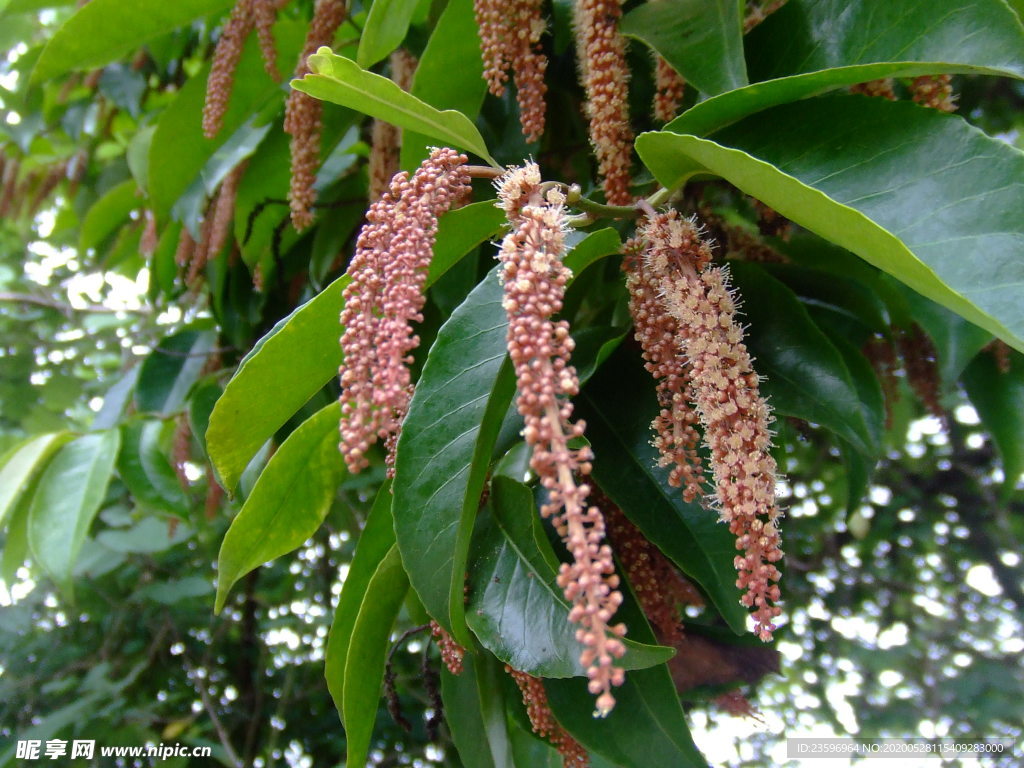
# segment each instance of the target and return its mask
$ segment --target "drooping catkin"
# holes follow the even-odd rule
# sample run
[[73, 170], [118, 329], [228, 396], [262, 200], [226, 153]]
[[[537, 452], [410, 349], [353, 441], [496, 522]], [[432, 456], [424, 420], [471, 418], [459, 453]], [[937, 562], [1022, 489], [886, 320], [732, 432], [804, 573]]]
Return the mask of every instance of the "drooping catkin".
[[[284, 129], [291, 137], [290, 145], [291, 169], [289, 196], [292, 223], [296, 230], [301, 231], [311, 225], [314, 219], [313, 206], [316, 200], [314, 185], [317, 169], [319, 165], [322, 107], [320, 101], [297, 90], [291, 90], [286, 103]], [[293, 76], [300, 78], [309, 72], [307, 60], [319, 47], [330, 45], [338, 28], [344, 20], [346, 13], [345, 3], [341, 0], [317, 0], [303, 50]]]
[[674, 119], [679, 109], [685, 94], [686, 81], [662, 56], [655, 54], [655, 93], [653, 99], [653, 116], [657, 122], [666, 123]]
[[[399, 169], [401, 142], [401, 132], [399, 128], [383, 120], [374, 119], [371, 131], [371, 148], [368, 165], [369, 185], [369, 203], [376, 202], [386, 191], [391, 179]], [[402, 49], [398, 49], [390, 55], [391, 79], [405, 91], [410, 89], [417, 62], [412, 55]]]
[[780, 513], [775, 501], [775, 460], [769, 455], [771, 411], [759, 392], [759, 379], [743, 341], [743, 331], [735, 319], [735, 304], [724, 269], [710, 264], [711, 250], [694, 223], [672, 210], [647, 217], [638, 227], [638, 235], [645, 243], [643, 266], [661, 287], [663, 306], [677, 320], [689, 366], [694, 402], [704, 427], [704, 441], [709, 449], [719, 515], [736, 537], [736, 547], [744, 552], [734, 560], [739, 575], [736, 586], [745, 591], [741, 602], [752, 609], [758, 636], [765, 641], [771, 640], [775, 617], [780, 613], [779, 571], [775, 564], [782, 558], [778, 521]]
[[542, 198], [538, 165], [510, 169], [498, 182], [500, 203], [508, 215], [511, 228], [499, 251], [504, 296], [503, 303], [509, 322], [507, 346], [517, 379], [517, 407], [525, 423], [524, 438], [531, 451], [530, 465], [548, 494], [540, 514], [549, 517], [573, 558], [560, 566], [557, 581], [571, 605], [569, 621], [580, 625], [575, 637], [583, 646], [580, 660], [588, 675], [590, 692], [596, 696], [597, 715], [605, 716], [616, 704], [610, 689], [624, 682], [624, 671], [613, 663], [624, 655], [625, 624], [610, 624], [622, 598], [610, 548], [605, 542], [605, 521], [599, 509], [586, 503], [591, 488], [576, 477], [590, 475], [592, 455], [589, 447], [570, 448], [570, 442], [583, 436], [585, 423], [572, 420], [572, 399], [579, 391], [579, 380], [569, 358], [574, 347], [567, 321], [551, 319], [562, 307], [565, 288], [571, 275], [562, 262], [565, 250], [566, 215], [559, 192], [552, 191]]
[[481, 41], [481, 50], [484, 63], [484, 77], [492, 94], [502, 97], [511, 70], [516, 85], [522, 130], [528, 141], [537, 141], [544, 132], [547, 87], [544, 78], [548, 63], [539, 42], [546, 28], [542, 15], [542, 0], [474, 0], [474, 8]]
[[629, 190], [633, 133], [629, 123], [628, 104], [628, 69], [625, 56], [626, 43], [618, 28], [622, 12], [622, 0], [578, 0], [574, 6], [574, 22], [579, 66], [586, 95], [585, 113], [589, 123], [590, 137], [597, 159], [599, 173], [607, 202], [613, 205], [629, 205], [633, 201]]
[[276, 20], [277, 0], [254, 0], [253, 11], [254, 17], [253, 22], [256, 29], [260, 48], [265, 70], [270, 77], [279, 83], [283, 79], [277, 64], [277, 58], [276, 43], [273, 36], [273, 26]]
[[401, 172], [393, 178], [388, 192], [369, 209], [347, 272], [352, 280], [344, 290], [344, 308], [341, 314], [343, 361], [340, 370], [341, 388], [341, 450], [350, 472], [356, 473], [368, 465], [366, 450], [379, 439], [385, 441], [389, 471], [393, 467], [394, 448], [411, 397], [410, 354], [420, 343], [411, 325], [422, 320], [423, 287], [437, 229], [437, 219], [469, 186], [469, 178], [463, 167], [467, 158], [450, 149], [435, 149], [412, 176]]
[[228, 173], [221, 184], [211, 207], [212, 213], [212, 219], [209, 242], [207, 249], [207, 258], [214, 258], [220, 254], [228, 240], [230, 235], [239, 183], [245, 172], [247, 162], [242, 162]]
[[18, 183], [20, 167], [19, 161], [14, 158], [8, 158], [4, 164], [2, 182], [2, 191], [0, 191], [0, 217], [14, 216], [17, 206], [17, 198], [16, 191]]
[[533, 732], [550, 743], [562, 756], [564, 768], [586, 768], [590, 765], [588, 753], [557, 721], [550, 707], [541, 679], [515, 669], [505, 664], [505, 670], [513, 679], [519, 688]]

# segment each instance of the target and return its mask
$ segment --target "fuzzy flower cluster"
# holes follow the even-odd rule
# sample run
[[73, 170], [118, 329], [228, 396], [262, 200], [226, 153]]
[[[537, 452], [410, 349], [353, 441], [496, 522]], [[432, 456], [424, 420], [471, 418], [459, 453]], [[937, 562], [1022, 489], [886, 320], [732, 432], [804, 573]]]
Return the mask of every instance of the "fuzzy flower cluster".
[[955, 97], [952, 90], [951, 75], [947, 74], [927, 75], [913, 78], [910, 89], [914, 102], [944, 112], [954, 112], [957, 107]]
[[579, 66], [587, 98], [585, 109], [590, 128], [590, 139], [594, 148], [607, 202], [612, 205], [628, 205], [633, 202], [629, 189], [633, 132], [629, 124], [628, 103], [628, 68], [625, 55], [626, 43], [618, 28], [624, 0], [578, 0], [574, 5], [574, 18]]
[[538, 736], [552, 744], [562, 756], [564, 768], [586, 768], [590, 765], [588, 753], [557, 721], [551, 709], [541, 680], [526, 673], [517, 670], [505, 664], [505, 671], [513, 678], [520, 690], [532, 729]]
[[257, 32], [266, 70], [275, 80], [281, 80], [276, 64], [276, 49], [271, 29], [276, 17], [276, 0], [237, 0], [223, 28], [215, 49], [207, 86], [203, 115], [203, 133], [208, 138], [213, 138], [220, 131], [232, 89], [236, 70], [247, 38], [255, 27]]
[[672, 120], [676, 115], [682, 102], [685, 92], [686, 81], [661, 55], [655, 55], [655, 91], [653, 99], [653, 116], [657, 122], [666, 123]]
[[710, 265], [710, 248], [692, 221], [679, 216], [675, 210], [648, 217], [638, 228], [638, 234], [645, 243], [644, 268], [662, 288], [663, 307], [677, 320], [689, 368], [693, 399], [704, 428], [704, 440], [709, 449], [720, 516], [737, 538], [736, 547], [744, 553], [734, 559], [738, 574], [737, 586], [745, 591], [742, 602], [752, 610], [758, 636], [765, 641], [771, 640], [774, 619], [782, 611], [775, 603], [780, 599], [778, 562], [782, 557], [778, 524], [780, 513], [775, 501], [775, 463], [770, 454], [770, 410], [759, 392], [759, 380], [743, 341], [743, 332], [735, 318], [735, 305], [723, 268]]
[[546, 85], [544, 79], [548, 61], [540, 46], [540, 39], [546, 28], [541, 12], [542, 2], [537, 0], [474, 0], [474, 9], [480, 36], [485, 78], [491, 93], [497, 96], [504, 95], [509, 71], [513, 72], [517, 93], [522, 130], [528, 141], [537, 141], [544, 132]]
[[470, 182], [463, 166], [468, 158], [450, 149], [434, 149], [413, 175], [398, 173], [392, 180], [389, 191], [369, 209], [347, 272], [351, 280], [344, 292], [345, 305], [341, 315], [344, 360], [341, 367], [341, 449], [350, 472], [356, 473], [369, 464], [364, 453], [379, 438], [385, 441], [391, 467], [397, 438], [411, 396], [410, 353], [420, 344], [411, 324], [422, 321], [423, 288], [437, 229], [437, 218], [466, 193]]
[[[301, 231], [313, 223], [314, 217], [312, 209], [316, 199], [314, 184], [319, 161], [320, 149], [322, 106], [320, 101], [297, 90], [291, 90], [286, 103], [284, 129], [290, 136], [291, 173], [289, 195], [292, 223], [296, 230]], [[347, 15], [344, 0], [317, 0], [303, 50], [300, 55], [294, 76], [299, 79], [309, 72], [306, 59], [322, 46], [328, 46], [333, 42], [334, 34]]]
[[[550, 517], [572, 556], [572, 563], [561, 565], [557, 581], [572, 605], [568, 620], [581, 626], [575, 635], [584, 647], [580, 660], [588, 672], [590, 692], [597, 695], [597, 712], [605, 716], [615, 704], [610, 687], [623, 683], [625, 673], [613, 663], [624, 654], [625, 625], [609, 623], [622, 600], [610, 547], [604, 543], [605, 523], [599, 508], [587, 504], [590, 486], [577, 482], [577, 476], [590, 474], [592, 455], [588, 447], [572, 448], [570, 443], [584, 434], [585, 423], [571, 421], [573, 406], [569, 399], [578, 393], [579, 381], [569, 359], [574, 346], [567, 322], [550, 319], [561, 310], [570, 272], [562, 263], [565, 247], [566, 214], [557, 191], [542, 200], [537, 166], [512, 169], [498, 182], [500, 203], [510, 215], [511, 230], [504, 240], [499, 254], [504, 288], [503, 305], [509, 318], [508, 349], [516, 373], [518, 390], [517, 407], [525, 422], [524, 437], [531, 450], [531, 467], [548, 493], [547, 503], [541, 507], [541, 515]], [[526, 204], [516, 212], [515, 205], [522, 200]]]
[[654, 434], [653, 445], [660, 451], [659, 466], [670, 468], [668, 482], [673, 487], [682, 487], [684, 500], [690, 502], [703, 495], [704, 472], [698, 448], [701, 438], [696, 428], [699, 418], [691, 404], [694, 399], [688, 366], [678, 321], [673, 315], [665, 311], [662, 301], [662, 287], [655, 275], [643, 268], [643, 257], [639, 250], [639, 244], [634, 241], [628, 245], [624, 266], [630, 299], [629, 306], [634, 325], [634, 337], [641, 346], [646, 368], [655, 380], [660, 412], [651, 425]]
[[896, 340], [902, 358], [908, 384], [929, 411], [943, 421], [948, 417], [941, 401], [941, 379], [938, 364], [938, 354], [932, 339], [917, 323], [913, 323], [909, 329], [897, 329]]
[[882, 78], [853, 85], [849, 88], [851, 93], [886, 99], [894, 102], [897, 98], [894, 88], [895, 84], [893, 78]]
[[[372, 126], [371, 137], [371, 149], [368, 166], [369, 176], [369, 200], [371, 204], [380, 198], [386, 191], [392, 177], [399, 170], [401, 139], [401, 131], [395, 126], [383, 120], [375, 119]], [[415, 58], [403, 49], [398, 49], [390, 55], [391, 79], [405, 91], [410, 89], [417, 62]]]
[[442, 660], [452, 675], [460, 675], [463, 670], [463, 660], [466, 650], [454, 640], [448, 632], [435, 621], [431, 619], [430, 630], [437, 643]]

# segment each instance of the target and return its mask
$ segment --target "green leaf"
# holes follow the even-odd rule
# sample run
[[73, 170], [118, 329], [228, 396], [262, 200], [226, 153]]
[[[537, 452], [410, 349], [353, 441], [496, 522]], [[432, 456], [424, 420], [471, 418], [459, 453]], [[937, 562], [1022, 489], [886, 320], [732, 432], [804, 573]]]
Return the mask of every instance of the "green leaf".
[[119, 475], [136, 501], [179, 517], [187, 517], [189, 510], [189, 501], [172, 467], [160, 445], [160, 436], [164, 425], [158, 421], [132, 421], [122, 427], [122, 442], [117, 464]]
[[[342, 331], [338, 319], [343, 306], [342, 293], [350, 278], [341, 276], [311, 300], [277, 323], [243, 360], [214, 408], [206, 436], [208, 452], [222, 484], [229, 492], [233, 490], [252, 456], [276, 431], [335, 375], [342, 360], [339, 339]], [[501, 222], [492, 203], [478, 203], [441, 216], [432, 261], [428, 271], [426, 288], [437, 280], [472, 248], [495, 233]]]
[[91, 207], [85, 217], [80, 231], [78, 248], [82, 253], [91, 248], [97, 248], [117, 229], [128, 220], [131, 211], [141, 206], [142, 202], [137, 195], [137, 184], [132, 178], [112, 188]]
[[880, 433], [873, 433], [862, 410], [860, 397], [841, 354], [817, 326], [791, 291], [756, 265], [735, 261], [731, 266], [732, 278], [742, 300], [740, 318], [749, 326], [745, 342], [754, 359], [754, 368], [763, 379], [760, 388], [778, 414], [794, 416], [826, 427], [867, 455], [877, 455], [880, 451]]
[[397, 547], [393, 545], [381, 561], [369, 582], [355, 622], [347, 652], [343, 704], [347, 753], [346, 764], [357, 765], [366, 764], [379, 699], [391, 629], [408, 589], [408, 582]]
[[[109, 556], [110, 551], [128, 554], [154, 554], [163, 551], [192, 537], [194, 531], [185, 525], [169, 526], [168, 521], [153, 517], [146, 517], [128, 529], [110, 529], [102, 531], [96, 536], [95, 543], [101, 545]], [[100, 567], [104, 566], [101, 558]]]
[[28, 493], [23, 494], [11, 514], [4, 539], [2, 559], [0, 563], [0, 576], [8, 586], [17, 582], [17, 573], [29, 556], [28, 533], [28, 522], [31, 503], [35, 488], [38, 482], [38, 478], [28, 486]]
[[[205, 65], [197, 74], [189, 78], [175, 99], [160, 117], [151, 145], [148, 170], [150, 200], [158, 215], [164, 217], [197, 179], [207, 162], [222, 145], [257, 112], [269, 103], [281, 102], [281, 87], [265, 73], [256, 36], [252, 34], [246, 43], [237, 67], [230, 99], [221, 130], [214, 139], [207, 139], [202, 133], [202, 116], [209, 65]], [[273, 26], [279, 61], [292, 61], [297, 58], [305, 38], [306, 24], [297, 20], [282, 18]]]
[[622, 34], [640, 40], [652, 48], [689, 82], [705, 94], [712, 95], [746, 86], [748, 82], [744, 57], [742, 27], [742, 4], [736, 0], [659, 0], [641, 4], [624, 16], [620, 28]]
[[238, 580], [255, 568], [295, 549], [315, 533], [329, 511], [344, 472], [344, 466], [337, 446], [340, 409], [336, 401], [323, 408], [297, 428], [274, 453], [224, 537], [218, 560], [218, 582], [215, 612], [220, 612], [231, 588]]
[[[503, 476], [493, 478], [488, 506], [491, 513], [473, 546], [474, 558], [470, 568], [470, 597], [466, 615], [470, 627], [483, 645], [502, 661], [516, 669], [538, 677], [555, 678], [587, 675], [579, 660], [581, 646], [575, 637], [577, 626], [568, 621], [569, 606], [556, 583], [558, 561], [543, 531], [532, 492], [525, 485]], [[626, 669], [644, 668], [664, 663], [675, 654], [671, 648], [641, 644], [626, 638], [627, 652], [620, 664]]]
[[496, 268], [476, 287], [440, 329], [415, 390], [397, 448], [395, 495], [395, 524], [397, 539], [412, 585], [428, 612], [466, 648], [472, 645], [465, 628], [463, 589], [472, 527], [486, 475], [487, 466], [504, 417], [516, 386], [504, 347], [508, 321], [501, 305], [502, 291]]
[[[452, 675], [445, 667], [441, 668], [441, 692], [446, 720], [462, 764], [467, 768], [513, 768], [517, 764], [512, 756], [513, 745], [509, 744], [514, 724], [507, 721], [506, 713], [504, 672], [494, 658], [485, 654], [465, 654], [461, 675]], [[520, 763], [524, 766], [533, 764]]]
[[401, 44], [408, 30], [418, 0], [373, 0], [366, 22], [361, 33], [356, 60], [360, 67], [368, 68], [385, 58]]
[[127, 4], [119, 0], [97, 0], [81, 8], [56, 31], [43, 50], [32, 74], [32, 82], [37, 84], [52, 79], [69, 71], [96, 68], [116, 60], [150, 40], [188, 24], [196, 19], [219, 11], [231, 5], [230, 0], [180, 0], [170, 3], [153, 0], [137, 0]]
[[1019, 211], [1024, 209], [1024, 155], [1007, 144], [986, 136], [958, 118], [914, 105], [856, 96], [828, 96], [775, 108], [717, 133], [715, 141], [665, 132], [644, 134], [637, 139], [638, 154], [664, 185], [674, 188], [696, 173], [709, 172], [720, 176], [806, 228], [850, 250], [925, 295], [1024, 350], [1024, 308], [1015, 286], [1024, 281]]
[[291, 82], [294, 88], [319, 99], [342, 105], [401, 127], [422, 133], [447, 145], [471, 151], [496, 167], [476, 126], [462, 113], [452, 110], [441, 111], [405, 92], [391, 80], [364, 70], [351, 60], [333, 53], [327, 47], [321, 47], [316, 54], [309, 57], [309, 63], [312, 73]]
[[[623, 348], [598, 372], [576, 400], [578, 412], [587, 424], [587, 436], [594, 450], [593, 476], [599, 487], [650, 540], [701, 588], [736, 634], [745, 633], [747, 612], [740, 603], [740, 592], [735, 586], [735, 539], [724, 526], [718, 525], [718, 514], [695, 503], [684, 503], [680, 490], [667, 485], [667, 470], [658, 466], [658, 451], [651, 444], [650, 423], [658, 411], [653, 381], [635, 356]], [[644, 398], [636, 397], [635, 410], [623, 408], [623, 392], [648, 393]]]
[[11, 448], [0, 460], [0, 530], [2, 530], [5, 520], [14, 508], [33, 479], [45, 466], [54, 453], [74, 437], [68, 432], [42, 434], [28, 439]]
[[[478, 114], [486, 92], [479, 38], [473, 7], [473, 0], [449, 0], [430, 37], [416, 70], [411, 93], [422, 101], [438, 109], [454, 109], [473, 120]], [[399, 164], [403, 169], [412, 170], [428, 155], [428, 146], [434, 143], [429, 137], [411, 130], [404, 130]]]
[[381, 486], [358, 541], [355, 552], [346, 575], [330, 629], [325, 657], [325, 675], [330, 693], [343, 723], [344, 719], [343, 695], [346, 676], [346, 660], [354, 626], [370, 582], [379, 565], [395, 543], [392, 513], [392, 497], [390, 480]]
[[751, 33], [747, 40], [748, 66], [757, 83], [701, 102], [667, 125], [666, 130], [703, 136], [756, 112], [842, 87], [877, 79], [948, 73], [969, 73], [1024, 77], [1024, 29], [1001, 0], [944, 0], [941, 15], [932, 2], [893, 2], [881, 4], [872, 0], [792, 0]]
[[199, 597], [204, 597], [213, 593], [214, 588], [209, 578], [202, 576], [187, 576], [180, 579], [174, 579], [151, 583], [138, 590], [138, 596], [165, 605], [172, 605], [184, 600]]
[[158, 413], [170, 417], [182, 409], [189, 391], [198, 379], [216, 342], [216, 334], [211, 331], [185, 330], [164, 338], [142, 363], [136, 387], [135, 396], [136, 407], [141, 411]]
[[61, 448], [42, 475], [29, 512], [28, 539], [34, 559], [64, 592], [71, 593], [71, 574], [75, 561], [105, 494], [118, 452], [120, 435], [117, 429], [79, 437]]
[[1024, 442], [1020, 439], [1024, 432], [1024, 363], [1019, 355], [1011, 355], [1011, 369], [1006, 373], [1000, 372], [993, 355], [984, 353], [977, 356], [964, 372], [961, 381], [984, 426], [991, 434], [1002, 460], [1004, 476], [1003, 496], [1004, 501], [1014, 489], [1024, 470]]

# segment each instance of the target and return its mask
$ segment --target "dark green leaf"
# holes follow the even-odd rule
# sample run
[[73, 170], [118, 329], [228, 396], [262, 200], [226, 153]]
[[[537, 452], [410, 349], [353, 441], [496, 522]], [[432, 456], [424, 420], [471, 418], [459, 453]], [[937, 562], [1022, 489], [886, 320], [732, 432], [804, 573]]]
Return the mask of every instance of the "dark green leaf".
[[92, 521], [98, 511], [110, 479], [118, 451], [120, 436], [116, 429], [80, 437], [62, 447], [44, 471], [33, 499], [28, 522], [28, 540], [34, 559], [62, 590], [71, 593], [71, 573]]
[[356, 60], [360, 67], [369, 68], [386, 57], [401, 44], [408, 30], [418, 0], [373, 0], [368, 16], [361, 35]]
[[337, 487], [344, 473], [344, 466], [337, 446], [340, 411], [338, 404], [334, 402], [320, 410], [292, 432], [271, 458], [226, 534], [219, 555], [216, 612], [221, 610], [231, 587], [242, 577], [255, 568], [295, 549], [316, 532], [326, 516], [335, 497]]
[[213, 593], [214, 588], [209, 578], [202, 576], [187, 576], [183, 578], [156, 582], [147, 585], [138, 591], [138, 594], [148, 600], [167, 605], [172, 605], [181, 601], [197, 597], [204, 597]]
[[346, 656], [346, 668], [343, 695], [344, 718], [348, 765], [366, 765], [379, 698], [391, 628], [403, 601], [409, 585], [397, 547], [393, 545], [381, 561], [369, 582], [353, 628]]
[[705, 135], [763, 109], [813, 96], [837, 88], [877, 79], [947, 73], [977, 73], [1024, 77], [1024, 31], [1001, 0], [944, 0], [941, 15], [930, 2], [892, 2], [880, 4], [874, 0], [791, 0], [747, 37], [748, 63], [753, 78], [764, 81], [701, 102], [665, 127], [677, 133]]
[[359, 611], [367, 593], [369, 583], [381, 562], [394, 545], [395, 541], [392, 513], [392, 496], [390, 482], [386, 482], [380, 489], [359, 538], [356, 550], [343, 583], [341, 592], [331, 625], [325, 657], [325, 675], [330, 693], [340, 717], [344, 723], [343, 695], [346, 676], [346, 660], [353, 631]]
[[697, 172], [708, 171], [722, 177], [803, 226], [857, 254], [918, 291], [1020, 348], [1024, 348], [1024, 305], [1015, 286], [1024, 281], [1024, 259], [1020, 258], [1022, 236], [1017, 211], [1024, 209], [1024, 189], [1018, 182], [1024, 173], [1024, 155], [1002, 142], [988, 137], [958, 118], [910, 104], [856, 96], [829, 96], [775, 108], [718, 133], [714, 142], [665, 132], [644, 134], [636, 141], [640, 155], [662, 183], [673, 188]]
[[1024, 468], [1024, 442], [1020, 439], [1024, 432], [1024, 362], [1019, 355], [1011, 355], [1011, 369], [1006, 373], [1000, 372], [993, 355], [984, 353], [977, 356], [964, 372], [961, 381], [984, 426], [991, 434], [1003, 462], [1004, 481], [1003, 496], [1007, 498], [1019, 481]]
[[40, 83], [70, 71], [100, 67], [123, 56], [149, 40], [185, 25], [198, 18], [221, 10], [231, 5], [230, 0], [180, 0], [170, 3], [153, 0], [137, 0], [127, 4], [119, 0], [97, 0], [80, 8], [52, 37], [42, 52], [32, 74], [32, 82]]
[[[449, 0], [428, 42], [416, 70], [411, 93], [424, 102], [438, 109], [455, 109], [472, 120], [478, 114], [486, 92], [477, 26], [473, 10], [473, 0]], [[402, 169], [413, 170], [428, 154], [428, 147], [436, 142], [421, 133], [406, 129], [403, 133], [400, 161]]]
[[733, 0], [660, 0], [639, 5], [622, 19], [621, 34], [641, 40], [656, 51], [677, 71], [703, 93], [711, 95], [743, 87], [748, 83], [743, 47], [741, 4]]
[[[483, 645], [502, 661], [516, 669], [538, 677], [553, 678], [584, 676], [586, 672], [579, 662], [581, 647], [575, 636], [577, 627], [568, 621], [569, 606], [556, 583], [557, 559], [541, 528], [535, 500], [529, 488], [507, 477], [497, 476], [493, 479], [488, 507], [492, 515], [482, 522], [482, 529], [473, 546], [474, 558], [470, 568], [470, 597], [466, 615], [470, 627]], [[626, 669], [644, 668], [663, 663], [673, 656], [672, 648], [644, 645], [626, 638], [627, 652], [620, 664]]]
[[216, 341], [216, 333], [209, 331], [185, 330], [164, 338], [142, 363], [135, 392], [136, 407], [141, 411], [158, 413], [170, 417], [182, 409], [189, 391], [198, 379]]
[[137, 195], [137, 184], [132, 178], [114, 187], [94, 204], [86, 215], [81, 228], [78, 247], [83, 253], [90, 248], [97, 248], [119, 227], [128, 221], [129, 213], [140, 206], [142, 201]]
[[496, 763], [493, 757], [483, 716], [483, 703], [485, 699], [492, 699], [494, 691], [479, 687], [477, 673], [478, 659], [483, 663], [487, 663], [482, 655], [466, 654], [463, 659], [463, 671], [458, 675], [453, 675], [444, 667], [441, 671], [441, 692], [446, 720], [462, 764], [467, 768], [496, 768]]
[[351, 60], [333, 53], [324, 46], [308, 59], [312, 73], [292, 82], [293, 87], [314, 97], [344, 106], [404, 128], [420, 132], [445, 144], [473, 152], [491, 164], [495, 165], [476, 126], [462, 113], [452, 110], [441, 111], [405, 92], [391, 80], [364, 70]]
[[179, 517], [187, 516], [189, 509], [189, 501], [165, 453], [160, 447], [160, 438], [163, 425], [160, 421], [134, 421], [122, 427], [122, 441], [117, 465], [119, 475], [137, 502]]

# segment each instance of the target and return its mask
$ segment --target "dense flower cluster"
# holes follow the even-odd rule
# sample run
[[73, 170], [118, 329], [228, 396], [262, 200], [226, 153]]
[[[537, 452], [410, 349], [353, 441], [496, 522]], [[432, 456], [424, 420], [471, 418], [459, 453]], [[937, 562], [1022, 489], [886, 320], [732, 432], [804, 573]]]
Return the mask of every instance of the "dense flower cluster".
[[623, 0], [579, 0], [573, 5], [579, 66], [587, 98], [585, 110], [607, 202], [613, 205], [628, 205], [633, 201], [629, 189], [633, 133], [629, 123], [628, 102], [628, 68], [625, 56], [625, 40], [618, 30]]
[[267, 72], [276, 79], [280, 79], [276, 64], [276, 53], [272, 30], [276, 14], [276, 0], [237, 0], [223, 28], [215, 50], [208, 80], [203, 115], [203, 133], [208, 138], [213, 138], [220, 131], [232, 89], [236, 70], [246, 40], [253, 28], [257, 29], [262, 54]]
[[559, 724], [551, 710], [541, 679], [537, 678], [506, 665], [505, 670], [513, 679], [519, 688], [534, 733], [551, 743], [562, 756], [564, 768], [587, 768], [589, 764], [589, 757], [585, 749]]
[[779, 511], [775, 502], [775, 463], [770, 454], [770, 410], [758, 391], [759, 380], [743, 341], [743, 333], [735, 318], [735, 306], [723, 268], [710, 264], [710, 248], [692, 221], [681, 217], [675, 210], [647, 217], [637, 230], [646, 247], [642, 267], [661, 288], [663, 306], [677, 321], [690, 373], [693, 399], [704, 427], [704, 440], [709, 449], [719, 513], [737, 539], [737, 546], [744, 554], [735, 558], [744, 604], [752, 608], [757, 633], [765, 642], [771, 638], [774, 618], [782, 611], [774, 604], [779, 600], [779, 571], [775, 564], [782, 557], [778, 525]]
[[953, 94], [950, 74], [942, 74], [940, 75], [926, 75], [913, 78], [910, 87], [910, 92], [915, 103], [945, 112], [954, 112], [956, 108], [956, 100]]
[[410, 324], [422, 321], [423, 288], [436, 234], [438, 216], [465, 194], [470, 182], [463, 167], [467, 157], [449, 149], [434, 149], [411, 178], [404, 171], [393, 178], [388, 193], [370, 207], [347, 273], [352, 280], [344, 291], [344, 308], [341, 315], [344, 360], [341, 367], [341, 449], [350, 470], [354, 473], [369, 465], [364, 452], [379, 438], [386, 441], [389, 466], [393, 466], [395, 444], [411, 395], [412, 386], [408, 366], [411, 351], [418, 346], [419, 341]]
[[646, 368], [655, 379], [660, 412], [651, 425], [655, 435], [653, 443], [660, 453], [659, 466], [670, 467], [668, 482], [673, 487], [682, 487], [684, 500], [691, 501], [703, 495], [702, 485], [704, 481], [702, 461], [698, 451], [700, 436], [696, 428], [698, 417], [691, 405], [694, 397], [679, 324], [673, 315], [665, 311], [662, 301], [662, 287], [655, 276], [643, 268], [643, 258], [637, 242], [628, 245], [624, 266], [630, 298], [629, 306], [634, 325], [634, 336], [641, 346]]
[[886, 429], [892, 428], [893, 419], [893, 408], [900, 398], [897, 375], [899, 364], [895, 348], [891, 340], [882, 336], [878, 335], [868, 340], [862, 347], [862, 352], [869, 361], [879, 380], [883, 393], [886, 417], [885, 422]]
[[504, 94], [509, 71], [514, 74], [523, 133], [529, 142], [538, 141], [544, 130], [546, 85], [544, 79], [548, 59], [543, 53], [539, 41], [546, 27], [541, 12], [542, 0], [474, 0], [474, 9], [479, 30], [484, 67], [484, 75], [491, 93], [497, 96]]
[[891, 78], [883, 78], [856, 84], [850, 87], [850, 92], [852, 93], [881, 98], [892, 101], [896, 100], [896, 94], [894, 88], [894, 80]]
[[[289, 197], [292, 224], [299, 232], [311, 225], [314, 219], [312, 208], [317, 198], [314, 183], [319, 162], [322, 108], [322, 102], [299, 91], [291, 90], [286, 103], [284, 130], [290, 135], [291, 173]], [[313, 16], [294, 76], [299, 79], [308, 73], [307, 59], [321, 46], [328, 46], [333, 42], [334, 34], [347, 15], [344, 0], [317, 0]]]
[[941, 382], [938, 364], [938, 353], [930, 337], [918, 324], [914, 323], [907, 329], [898, 329], [896, 339], [903, 363], [908, 383], [929, 412], [943, 420], [947, 417], [940, 400]]
[[[368, 166], [369, 176], [369, 200], [371, 204], [380, 198], [386, 191], [391, 179], [399, 170], [401, 133], [400, 129], [390, 123], [379, 119], [374, 119], [371, 132], [371, 149]], [[400, 48], [390, 55], [391, 79], [405, 91], [410, 89], [417, 62], [413, 56]]]
[[681, 105], [685, 92], [686, 81], [661, 55], [655, 55], [655, 93], [653, 99], [653, 116], [657, 122], [666, 123], [672, 120], [676, 115]]
[[[592, 456], [588, 447], [570, 448], [571, 441], [582, 436], [585, 424], [571, 421], [573, 407], [569, 399], [578, 393], [579, 379], [569, 361], [574, 345], [567, 322], [550, 319], [562, 309], [564, 291], [571, 274], [561, 261], [565, 251], [566, 216], [559, 193], [552, 191], [544, 201], [537, 183], [539, 171], [534, 165], [510, 170], [499, 182], [500, 198], [513, 226], [500, 247], [504, 293], [503, 305], [509, 318], [508, 349], [516, 373], [518, 390], [517, 407], [525, 422], [524, 437], [532, 452], [530, 465], [549, 495], [540, 512], [550, 518], [572, 555], [572, 564], [561, 564], [557, 582], [573, 606], [568, 620], [580, 624], [576, 638], [584, 645], [581, 662], [588, 672], [590, 691], [597, 696], [597, 712], [604, 716], [615, 704], [610, 688], [623, 682], [625, 673], [612, 663], [624, 654], [625, 626], [609, 624], [621, 600], [610, 547], [604, 543], [605, 523], [599, 508], [586, 505], [590, 489], [585, 483], [577, 484], [576, 475], [590, 474]], [[515, 213], [514, 203], [525, 198], [525, 205]]]
[[436, 622], [432, 620], [430, 624], [431, 633], [436, 640], [443, 662], [451, 674], [458, 675], [463, 672], [463, 660], [465, 653], [465, 649], [455, 641], [447, 631]]

